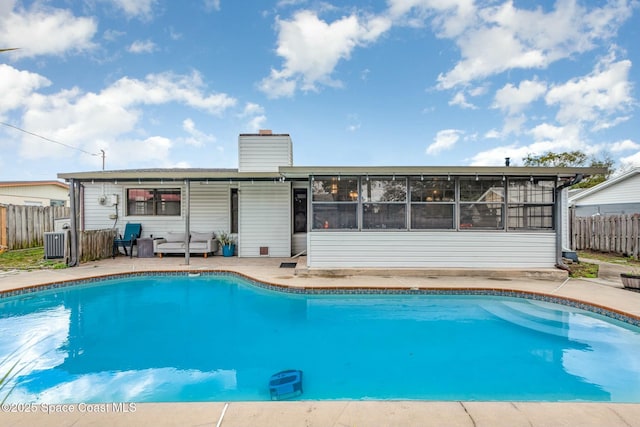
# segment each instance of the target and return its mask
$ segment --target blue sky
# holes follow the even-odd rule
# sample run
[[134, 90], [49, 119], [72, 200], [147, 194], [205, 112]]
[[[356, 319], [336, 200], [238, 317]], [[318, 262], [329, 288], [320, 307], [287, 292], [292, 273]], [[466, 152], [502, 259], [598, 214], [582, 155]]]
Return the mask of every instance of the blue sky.
[[[189, 0], [110, 0], [34, 1], [2, 0], [0, 4], [0, 48], [21, 48], [0, 54], [0, 121], [11, 126], [0, 125], [0, 180], [51, 180], [59, 173], [102, 169], [101, 149], [105, 152], [106, 169], [165, 167], [237, 167], [237, 135], [267, 129], [292, 135], [295, 165], [502, 165], [506, 156], [516, 165], [528, 154], [580, 150], [595, 156], [611, 155], [619, 169], [640, 166], [640, 120], [638, 113], [640, 6], [637, 0], [560, 0], [556, 1], [448, 0], [273, 1]], [[45, 138], [19, 131], [11, 125]]]

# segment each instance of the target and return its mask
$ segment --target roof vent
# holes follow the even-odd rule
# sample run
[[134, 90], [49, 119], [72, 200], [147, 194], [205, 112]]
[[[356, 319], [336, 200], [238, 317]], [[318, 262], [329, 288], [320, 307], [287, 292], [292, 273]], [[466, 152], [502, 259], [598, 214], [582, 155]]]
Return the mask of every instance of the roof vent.
[[260, 129], [259, 131], [259, 135], [272, 135], [272, 130], [268, 129]]

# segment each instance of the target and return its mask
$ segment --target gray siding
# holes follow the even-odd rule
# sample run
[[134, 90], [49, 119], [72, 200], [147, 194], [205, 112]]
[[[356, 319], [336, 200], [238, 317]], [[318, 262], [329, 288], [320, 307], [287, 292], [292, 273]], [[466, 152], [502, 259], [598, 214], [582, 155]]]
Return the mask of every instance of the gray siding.
[[595, 192], [580, 199], [575, 202], [576, 206], [610, 204], [640, 203], [640, 174], [635, 174], [635, 175]]
[[292, 166], [293, 162], [292, 149], [292, 142], [290, 137], [285, 135], [244, 135], [239, 137], [239, 172], [277, 172], [279, 166]]
[[[159, 182], [140, 185], [114, 184], [108, 183], [84, 184], [84, 229], [89, 230], [117, 227], [119, 234], [123, 231], [127, 222], [138, 222], [143, 224], [142, 237], [154, 236], [161, 237], [168, 232], [180, 232], [185, 230], [185, 183], [167, 185]], [[191, 184], [191, 212], [190, 225], [191, 231], [202, 232], [229, 230], [229, 183], [222, 183], [202, 184], [195, 182]], [[180, 188], [182, 192], [182, 214], [178, 216], [126, 216], [126, 188]], [[119, 200], [118, 206], [100, 205], [99, 200], [103, 194], [108, 196], [117, 193]], [[108, 216], [117, 212], [118, 216], [117, 222]]]
[[358, 268], [363, 267], [418, 268], [422, 267], [463, 268], [546, 268], [555, 266], [555, 233], [457, 232], [309, 232], [308, 266], [312, 268]]
[[269, 247], [269, 257], [289, 257], [291, 253], [291, 194], [289, 182], [281, 183], [263, 182], [249, 183], [239, 183], [239, 230], [238, 253], [239, 257], [260, 257], [260, 247]]

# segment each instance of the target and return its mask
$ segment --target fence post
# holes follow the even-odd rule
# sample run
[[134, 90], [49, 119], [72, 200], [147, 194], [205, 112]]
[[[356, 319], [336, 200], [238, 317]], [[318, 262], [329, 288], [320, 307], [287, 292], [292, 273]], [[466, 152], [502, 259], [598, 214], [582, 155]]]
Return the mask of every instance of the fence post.
[[0, 205], [0, 248], [8, 248], [8, 242], [7, 233], [8, 229], [7, 222], [7, 207], [4, 205]]

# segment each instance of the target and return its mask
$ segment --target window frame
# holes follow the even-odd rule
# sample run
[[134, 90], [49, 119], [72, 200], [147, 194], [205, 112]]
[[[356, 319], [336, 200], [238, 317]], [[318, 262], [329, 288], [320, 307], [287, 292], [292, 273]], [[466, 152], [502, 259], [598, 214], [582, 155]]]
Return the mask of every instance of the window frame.
[[[548, 223], [543, 227], [510, 227], [510, 219], [518, 216], [509, 213], [524, 203], [510, 201], [509, 194], [511, 181], [524, 180], [524, 177], [499, 175], [424, 175], [410, 174], [408, 175], [363, 175], [355, 176], [325, 175], [316, 177], [310, 176], [308, 191], [308, 232], [327, 231], [364, 231], [368, 232], [391, 231], [448, 231], [465, 232], [480, 231], [503, 232], [555, 232], [557, 227], [556, 222], [556, 194], [555, 177], [546, 175], [525, 178], [539, 182], [546, 182], [550, 184], [541, 190], [544, 202], [526, 202], [524, 209], [531, 209], [531, 218], [541, 217]], [[365, 228], [365, 206], [374, 204], [395, 205], [404, 205], [404, 228]], [[385, 180], [389, 179], [404, 180], [406, 192], [404, 201], [369, 201], [366, 195], [366, 180]], [[449, 206], [452, 211], [451, 216], [433, 217], [436, 221], [443, 218], [451, 219], [453, 225], [449, 228], [416, 228], [413, 216], [419, 206]], [[423, 181], [447, 182], [443, 187], [446, 195], [442, 200], [429, 200], [423, 195], [421, 200], [414, 200], [414, 182]], [[318, 221], [317, 215], [321, 209], [331, 206], [344, 211], [335, 213], [338, 220], [345, 217], [356, 222], [353, 227], [324, 227]], [[357, 194], [350, 195], [340, 188], [341, 196], [331, 196], [326, 190], [322, 193], [314, 193], [314, 181], [329, 181], [328, 185], [342, 180], [356, 180], [352, 190]], [[464, 215], [471, 209], [473, 217], [467, 228], [464, 222]], [[489, 195], [484, 195], [493, 189], [499, 197], [486, 199]], [[481, 183], [476, 189], [470, 187], [466, 184], [475, 182]], [[540, 215], [536, 215], [536, 209], [548, 210]], [[495, 220], [497, 226], [485, 225]], [[551, 202], [544, 199], [551, 195]], [[343, 209], [349, 205], [348, 213]], [[490, 184], [483, 188], [482, 183]]]
[[[507, 205], [506, 209], [507, 215], [507, 230], [515, 232], [524, 231], [555, 231], [556, 225], [556, 198], [555, 183], [553, 179], [541, 177], [537, 178], [531, 177], [510, 177], [507, 187]], [[549, 221], [548, 225], [532, 226], [530, 225], [524, 226], [511, 225], [512, 219], [517, 222], [520, 218], [524, 222], [529, 224], [537, 219]], [[523, 191], [515, 192], [512, 184], [516, 182], [521, 182], [526, 183], [524, 191], [525, 200], [517, 199], [512, 201], [515, 194], [523, 194]], [[535, 211], [544, 210], [545, 208], [550, 210], [549, 214], [541, 214], [535, 215]], [[522, 215], [511, 215], [512, 209], [518, 209], [522, 211]], [[548, 188], [540, 185], [541, 182], [549, 183]], [[539, 190], [528, 188], [533, 185], [537, 185]], [[536, 200], [536, 195], [540, 195], [542, 200]], [[534, 215], [528, 215], [527, 212], [533, 212]], [[550, 200], [545, 200], [547, 196], [550, 196]]]
[[[458, 190], [455, 177], [431, 175], [427, 176], [422, 175], [420, 176], [412, 176], [408, 177], [409, 193], [408, 201], [409, 209], [409, 229], [413, 231], [446, 231], [457, 230], [458, 194]], [[414, 211], [418, 211], [418, 207], [432, 207], [435, 206], [450, 206], [452, 210], [451, 221], [451, 226], [446, 228], [440, 227], [417, 227], [414, 221]], [[414, 200], [414, 194], [418, 194], [414, 189], [414, 183], [428, 184], [430, 182], [447, 182], [446, 187], [453, 187], [443, 189], [442, 185], [431, 194], [435, 194], [439, 191], [443, 191], [443, 198], [446, 191], [453, 191], [453, 198], [445, 200], [429, 200], [425, 196], [424, 200]], [[420, 191], [425, 191], [425, 188]]]
[[[381, 175], [377, 176], [366, 176], [364, 179], [360, 178], [360, 201], [361, 223], [361, 229], [369, 231], [393, 231], [408, 230], [407, 222], [409, 208], [408, 201], [409, 197], [408, 178], [404, 176], [398, 177], [391, 175]], [[394, 182], [399, 183], [404, 182], [404, 200], [400, 201], [395, 200], [387, 201], [383, 200], [379, 197], [373, 198], [370, 201], [368, 196], [372, 191], [371, 187], [374, 181], [387, 182]], [[368, 210], [371, 209], [389, 210], [393, 207], [398, 207], [403, 206], [404, 214], [401, 226], [389, 227], [385, 223], [381, 223], [380, 227], [367, 226], [369, 220], [372, 225], [372, 220], [376, 217], [367, 218]]]
[[[311, 212], [312, 218], [311, 231], [333, 231], [337, 230], [356, 231], [360, 230], [361, 223], [360, 216], [361, 205], [360, 200], [359, 186], [360, 178], [356, 176], [329, 175], [325, 176], [312, 177], [310, 181], [310, 193], [312, 210]], [[334, 226], [335, 222], [329, 217], [327, 212], [321, 213], [322, 217], [318, 219], [317, 215], [321, 209], [315, 209], [321, 207], [325, 208], [334, 207], [337, 213], [338, 225]], [[330, 190], [323, 193], [316, 192], [314, 186], [316, 182], [330, 182]], [[346, 227], [342, 225], [341, 219], [345, 218], [349, 219], [350, 215], [354, 222], [353, 227]], [[355, 208], [355, 211], [350, 213], [344, 210], [345, 207]], [[329, 195], [331, 195], [329, 200], [321, 200]], [[351, 181], [355, 181], [355, 186], [350, 187]], [[323, 195], [317, 199], [315, 197]]]
[[[183, 213], [183, 206], [182, 201], [184, 196], [182, 187], [154, 187], [125, 187], [125, 217], [168, 217], [170, 218], [182, 217]], [[163, 203], [178, 203], [178, 214], [166, 214], [158, 213], [160, 209], [158, 206]], [[152, 196], [151, 199], [145, 200], [135, 200], [130, 198], [130, 191], [140, 191], [140, 190], [149, 192]], [[178, 194], [180, 198], [176, 201], [169, 202], [161, 199], [161, 195], [163, 194]], [[151, 213], [140, 213], [135, 206], [141, 204], [151, 204]], [[132, 210], [132, 204], [134, 204], [133, 211]]]

